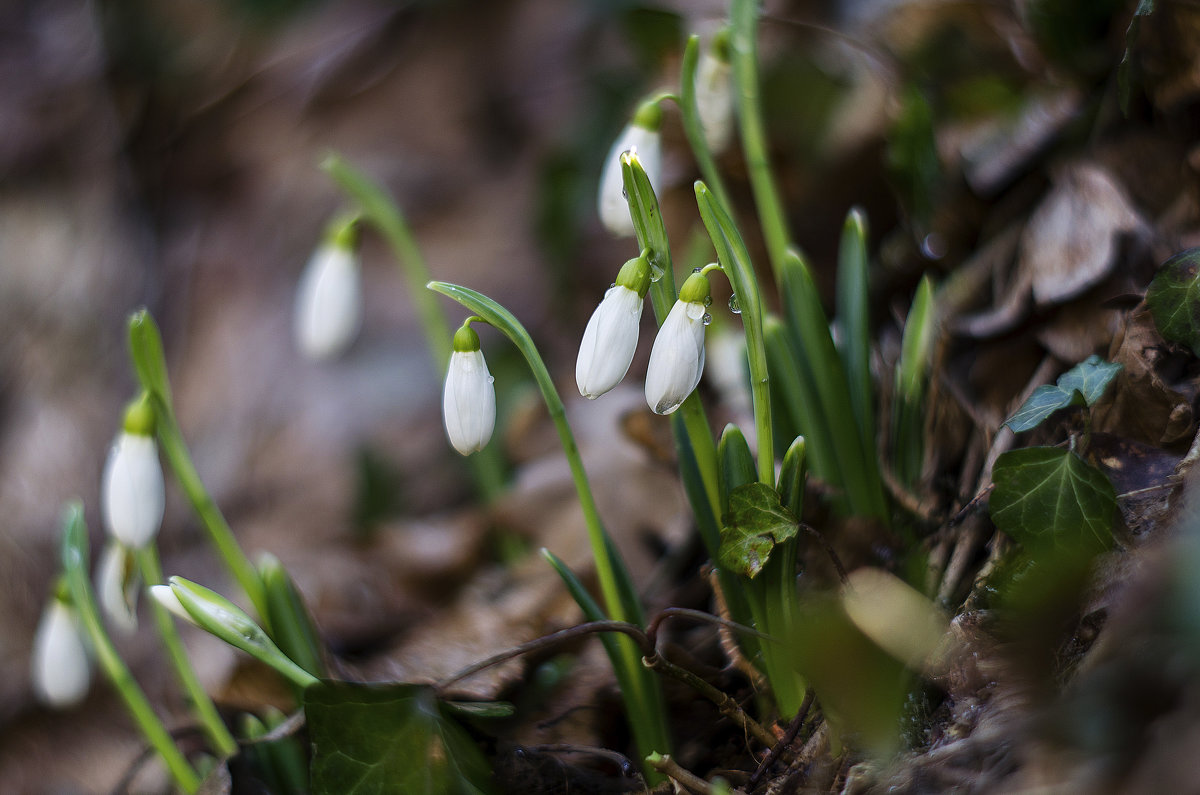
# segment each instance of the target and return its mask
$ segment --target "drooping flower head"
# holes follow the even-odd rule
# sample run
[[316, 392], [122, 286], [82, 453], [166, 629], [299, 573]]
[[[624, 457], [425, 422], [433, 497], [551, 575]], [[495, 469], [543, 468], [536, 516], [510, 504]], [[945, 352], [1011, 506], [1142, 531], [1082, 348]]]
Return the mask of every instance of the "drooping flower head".
[[294, 315], [294, 333], [301, 353], [312, 360], [323, 360], [339, 356], [354, 339], [361, 325], [362, 299], [360, 264], [356, 248], [356, 218], [335, 221], [309, 260], [301, 277], [297, 290]]
[[576, 366], [577, 387], [584, 397], [594, 399], [612, 389], [623, 379], [632, 361], [637, 345], [643, 302], [651, 280], [651, 270], [647, 250], [638, 257], [627, 261], [618, 274], [615, 284], [609, 289], [588, 322], [583, 335]]
[[695, 81], [695, 94], [696, 108], [707, 145], [712, 152], [719, 153], [727, 147], [732, 137], [734, 116], [734, 98], [729, 47], [729, 31], [725, 29], [719, 32], [701, 54], [697, 65]]
[[602, 223], [615, 235], [626, 237], [635, 235], [635, 230], [625, 193], [620, 159], [622, 154], [628, 151], [637, 155], [653, 187], [658, 191], [661, 180], [661, 140], [660, 131], [662, 112], [655, 100], [649, 100], [641, 105], [633, 118], [614, 142], [605, 161], [599, 185], [598, 210]]
[[31, 677], [35, 693], [40, 701], [51, 707], [64, 709], [80, 703], [88, 692], [91, 673], [87, 646], [75, 610], [61, 592], [51, 598], [44, 611], [34, 638], [31, 665]]
[[150, 542], [158, 533], [164, 513], [164, 482], [155, 439], [155, 411], [147, 393], [128, 405], [124, 415], [123, 428], [114, 441], [102, 475], [101, 504], [103, 521], [108, 533], [128, 548], [138, 549]]
[[494, 429], [496, 414], [495, 388], [480, 348], [479, 336], [469, 325], [472, 319], [468, 319], [454, 335], [452, 352], [446, 377], [443, 398], [443, 419], [448, 438], [454, 448], [464, 456], [482, 449], [489, 441]]
[[656, 413], [665, 415], [674, 412], [698, 385], [705, 362], [704, 340], [710, 289], [707, 276], [700, 272], [694, 272], [682, 285], [678, 298], [656, 336], [651, 353], [646, 375], [645, 392], [648, 405]]

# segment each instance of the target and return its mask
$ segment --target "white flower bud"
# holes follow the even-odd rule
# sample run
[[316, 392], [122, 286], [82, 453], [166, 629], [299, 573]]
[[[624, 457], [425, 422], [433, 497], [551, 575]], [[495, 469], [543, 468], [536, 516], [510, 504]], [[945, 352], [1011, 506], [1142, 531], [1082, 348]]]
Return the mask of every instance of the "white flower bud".
[[462, 326], [454, 336], [454, 350], [450, 359], [443, 395], [443, 417], [448, 438], [454, 448], [464, 456], [482, 449], [489, 441], [494, 429], [496, 414], [495, 390], [475, 332], [467, 326]]
[[170, 585], [162, 584], [150, 585], [147, 590], [148, 595], [175, 616], [195, 626], [201, 626], [183, 606], [175, 592]]
[[645, 392], [648, 405], [656, 413], [665, 415], [674, 412], [698, 385], [705, 362], [705, 329], [708, 319], [705, 300], [708, 295], [707, 278], [696, 272], [683, 285], [680, 295], [658, 332], [653, 345], [647, 370]]
[[150, 542], [159, 531], [164, 513], [164, 480], [154, 437], [125, 430], [118, 435], [111, 449], [102, 475], [101, 505], [104, 524], [110, 535], [131, 549], [138, 549]]
[[657, 194], [661, 181], [662, 155], [659, 128], [661, 113], [656, 104], [646, 103], [614, 142], [605, 161], [599, 185], [598, 210], [602, 223], [615, 235], [627, 237], [636, 234], [625, 192], [620, 159], [622, 154], [628, 151], [636, 154]]
[[105, 545], [97, 565], [96, 578], [96, 593], [101, 610], [115, 628], [125, 634], [132, 634], [138, 626], [136, 610], [140, 579], [131, 552], [118, 541], [112, 539]]
[[354, 339], [361, 325], [362, 305], [360, 266], [357, 255], [351, 247], [334, 242], [326, 242], [317, 248], [307, 264], [298, 286], [295, 308], [294, 329], [298, 346], [302, 354], [313, 360], [323, 360], [339, 356]]
[[618, 284], [609, 289], [589, 320], [582, 339], [576, 366], [576, 379], [581, 396], [594, 399], [614, 388], [624, 377], [632, 361], [637, 345], [643, 298], [634, 290]]
[[90, 681], [90, 665], [87, 648], [75, 612], [70, 606], [55, 598], [46, 607], [35, 635], [31, 665], [32, 681], [37, 698], [47, 705], [56, 708], [68, 708], [81, 702], [88, 692]]
[[734, 116], [734, 96], [732, 88], [732, 68], [727, 55], [720, 47], [728, 47], [727, 43], [715, 44], [704, 49], [698, 61], [695, 82], [695, 99], [697, 112], [706, 143], [712, 152], [719, 153], [727, 147], [732, 137]]

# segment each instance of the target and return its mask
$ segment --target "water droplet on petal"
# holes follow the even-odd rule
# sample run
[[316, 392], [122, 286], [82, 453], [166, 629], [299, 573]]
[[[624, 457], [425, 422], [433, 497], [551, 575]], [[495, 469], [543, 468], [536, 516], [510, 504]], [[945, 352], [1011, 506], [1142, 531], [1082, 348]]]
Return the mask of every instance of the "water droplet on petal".
[[944, 240], [937, 232], [926, 234], [920, 244], [921, 253], [928, 259], [933, 260], [940, 260], [946, 253]]
[[703, 316], [702, 321], [705, 326], [709, 325], [712, 320], [712, 315], [706, 312]]
[[692, 273], [700, 273], [702, 269], [700, 267], [696, 267], [692, 269]]
[[615, 282], [611, 283], [610, 282], [609, 288], [610, 290], [616, 287], [617, 286]]
[[711, 295], [705, 297], [704, 302], [703, 302], [706, 307], [711, 305], [712, 301], [712, 299]]
[[494, 377], [489, 375], [487, 381], [489, 384], [494, 383]]
[[741, 314], [741, 308], [736, 294], [731, 294], [729, 300], [728, 304], [730, 311], [734, 314]]

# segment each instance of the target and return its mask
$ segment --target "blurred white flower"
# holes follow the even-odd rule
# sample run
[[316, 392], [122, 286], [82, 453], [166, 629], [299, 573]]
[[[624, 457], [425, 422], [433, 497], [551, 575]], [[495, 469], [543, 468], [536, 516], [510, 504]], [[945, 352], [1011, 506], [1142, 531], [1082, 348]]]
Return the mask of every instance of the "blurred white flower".
[[32, 683], [37, 697], [46, 705], [57, 708], [68, 708], [81, 702], [88, 692], [90, 681], [90, 664], [86, 645], [74, 609], [57, 598], [52, 598], [43, 614], [34, 638], [31, 666]]
[[323, 360], [338, 356], [348, 347], [357, 334], [361, 324], [362, 310], [362, 295], [359, 258], [351, 247], [334, 242], [327, 242], [319, 246], [310, 259], [301, 277], [297, 291], [294, 318], [294, 330], [299, 350], [307, 357], [314, 360]]
[[727, 51], [728, 41], [717, 40], [704, 49], [698, 61], [695, 82], [695, 94], [696, 108], [707, 145], [713, 153], [719, 153], [729, 145], [732, 137], [734, 117], [734, 96], [732, 88], [732, 70]]
[[639, 110], [632, 121], [626, 126], [613, 144], [605, 161], [599, 185], [598, 200], [598, 210], [602, 223], [615, 235], [628, 237], [635, 234], [631, 213], [625, 196], [621, 162], [621, 155], [628, 151], [636, 154], [656, 194], [660, 188], [662, 163], [660, 126], [661, 112], [655, 103], [646, 103]]
[[464, 456], [482, 449], [492, 437], [496, 416], [496, 405], [494, 384], [479, 346], [478, 335], [466, 325], [455, 333], [453, 352], [450, 359], [443, 395], [443, 415], [446, 432], [453, 447]]
[[655, 338], [647, 369], [645, 392], [648, 405], [656, 413], [665, 415], [674, 412], [698, 385], [705, 362], [705, 328], [708, 320], [706, 302], [708, 295], [708, 281], [702, 274], [694, 273], [684, 284], [676, 301]]
[[159, 531], [164, 513], [164, 483], [155, 440], [152, 436], [125, 430], [116, 437], [110, 452], [102, 475], [101, 505], [104, 524], [110, 535], [131, 549], [138, 549], [151, 541]]
[[151, 598], [174, 615], [192, 625], [201, 626], [183, 606], [172, 587], [165, 584], [156, 584], [149, 587], [147, 591]]
[[104, 548], [97, 564], [95, 589], [100, 608], [114, 628], [125, 634], [133, 634], [138, 624], [136, 610], [140, 579], [130, 550], [115, 539], [110, 539]]

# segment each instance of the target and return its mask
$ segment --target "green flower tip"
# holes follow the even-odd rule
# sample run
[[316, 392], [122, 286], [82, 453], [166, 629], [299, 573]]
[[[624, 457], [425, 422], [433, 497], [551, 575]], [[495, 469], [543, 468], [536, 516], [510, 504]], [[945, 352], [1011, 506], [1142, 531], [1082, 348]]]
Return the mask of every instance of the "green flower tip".
[[715, 34], [710, 44], [710, 51], [715, 58], [724, 63], [731, 63], [731, 35], [728, 28], [723, 28]]
[[693, 272], [684, 282], [680, 289], [679, 300], [686, 303], [704, 303], [710, 297], [710, 286], [707, 276], [700, 272]]
[[130, 435], [153, 437], [156, 429], [156, 413], [149, 392], [143, 392], [139, 397], [129, 403], [126, 407], [123, 419], [123, 430]]
[[856, 234], [865, 238], [867, 233], [867, 221], [865, 211], [860, 206], [855, 206], [850, 209], [847, 215], [845, 222], [845, 228], [854, 230]]
[[654, 98], [647, 100], [641, 104], [635, 113], [632, 120], [632, 125], [652, 131], [656, 131], [660, 128], [662, 119], [662, 111], [658, 103], [658, 98], [656, 95]]
[[329, 245], [342, 251], [354, 251], [358, 243], [358, 226], [361, 216], [357, 213], [348, 213], [339, 216], [331, 221], [326, 230], [326, 240]]
[[480, 350], [480, 341], [477, 333], [468, 325], [469, 321], [457, 330], [453, 338], [452, 348], [454, 352], [472, 352]]
[[649, 250], [645, 249], [638, 257], [628, 260], [621, 268], [616, 279], [616, 284], [627, 288], [636, 292], [640, 297], [644, 298], [649, 288], [651, 281], [651, 268], [649, 260]]

